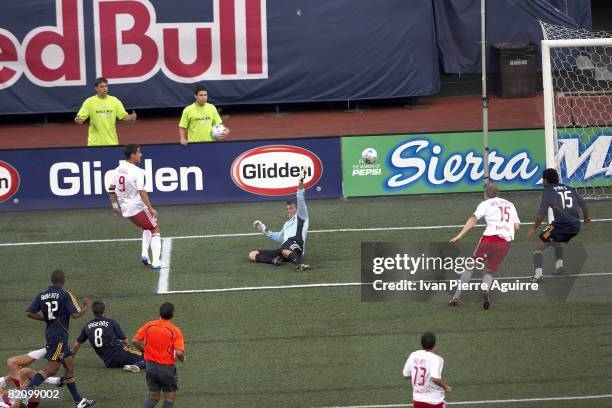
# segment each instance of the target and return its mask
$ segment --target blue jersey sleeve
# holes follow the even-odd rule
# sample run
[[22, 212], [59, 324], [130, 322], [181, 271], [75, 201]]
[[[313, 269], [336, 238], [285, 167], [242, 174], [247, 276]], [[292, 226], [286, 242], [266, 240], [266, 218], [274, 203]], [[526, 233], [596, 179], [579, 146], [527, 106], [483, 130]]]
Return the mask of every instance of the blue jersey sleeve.
[[116, 337], [120, 340], [125, 340], [127, 339], [119, 324], [115, 321], [113, 319], [113, 330]]
[[84, 343], [88, 338], [87, 329], [86, 331], [87, 325], [82, 328], [82, 329], [79, 336], [77, 337], [76, 341], [80, 343]]
[[266, 231], [265, 235], [272, 240], [277, 242], [282, 243], [283, 241], [283, 232], [282, 230], [278, 232]]
[[549, 207], [554, 207], [554, 195], [551, 196], [551, 193], [554, 194], [552, 191], [548, 190], [544, 190], [542, 194], [542, 196], [540, 206], [538, 212], [539, 215], [546, 215], [548, 211]]
[[40, 311], [41, 310], [40, 301], [40, 293], [33, 301], [29, 307], [27, 308], [26, 312], [36, 313]]
[[64, 305], [71, 315], [80, 312], [80, 307], [76, 298], [71, 292], [67, 291], [66, 290], [63, 294], [63, 301]]
[[301, 219], [307, 220], [308, 218], [308, 212], [305, 199], [305, 193], [303, 188], [299, 188], [297, 191], [296, 195], [297, 201], [297, 207], [298, 211], [297, 213], [298, 217], [303, 218]]

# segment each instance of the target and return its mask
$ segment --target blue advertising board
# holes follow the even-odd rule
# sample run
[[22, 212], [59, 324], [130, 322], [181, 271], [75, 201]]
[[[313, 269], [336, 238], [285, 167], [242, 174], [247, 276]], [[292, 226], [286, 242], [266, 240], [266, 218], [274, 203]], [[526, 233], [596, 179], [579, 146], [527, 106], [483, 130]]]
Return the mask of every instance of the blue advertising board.
[[[143, 158], [140, 165], [145, 171], [146, 186], [154, 205], [275, 200], [290, 198], [295, 194], [300, 166], [308, 169], [305, 184], [308, 198], [338, 198], [342, 193], [339, 138], [315, 138], [317, 139], [208, 143], [194, 143], [185, 148], [179, 145], [142, 145]], [[101, 207], [109, 205], [106, 191], [112, 172], [123, 158], [123, 147], [92, 148], [30, 149], [0, 151], [0, 210], [76, 208]]]

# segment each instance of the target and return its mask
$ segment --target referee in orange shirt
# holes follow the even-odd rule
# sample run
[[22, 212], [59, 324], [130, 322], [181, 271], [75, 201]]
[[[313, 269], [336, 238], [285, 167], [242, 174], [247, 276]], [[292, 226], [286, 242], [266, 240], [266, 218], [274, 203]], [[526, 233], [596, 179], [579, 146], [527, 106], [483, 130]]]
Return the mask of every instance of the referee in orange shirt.
[[154, 408], [161, 398], [160, 391], [164, 392], [164, 402], [161, 408], [172, 408], [178, 387], [178, 381], [175, 363], [175, 357], [185, 363], [184, 340], [181, 330], [170, 321], [174, 315], [174, 307], [172, 303], [165, 303], [160, 306], [160, 319], [147, 322], [138, 330], [133, 340], [133, 344], [144, 353], [144, 358], [146, 365], [146, 378], [150, 396], [144, 402], [144, 408]]

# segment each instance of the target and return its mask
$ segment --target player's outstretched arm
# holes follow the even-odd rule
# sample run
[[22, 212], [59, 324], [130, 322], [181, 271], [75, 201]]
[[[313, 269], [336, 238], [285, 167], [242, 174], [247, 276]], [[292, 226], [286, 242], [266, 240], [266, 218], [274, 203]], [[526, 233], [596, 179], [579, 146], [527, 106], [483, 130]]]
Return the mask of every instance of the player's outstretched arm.
[[80, 311], [71, 314], [71, 317], [75, 319], [79, 318], [86, 313], [93, 303], [91, 299], [87, 298], [84, 298], [83, 307], [81, 307]]
[[449, 241], [450, 244], [454, 244], [460, 240], [464, 235], [476, 225], [478, 220], [476, 216], [472, 215], [466, 222], [459, 234], [458, 234]]
[[297, 216], [305, 220], [308, 219], [308, 212], [305, 199], [304, 187], [303, 183], [306, 175], [306, 168], [302, 166], [300, 173], [299, 180], [298, 189], [296, 193], [296, 198], [298, 213], [297, 211]]

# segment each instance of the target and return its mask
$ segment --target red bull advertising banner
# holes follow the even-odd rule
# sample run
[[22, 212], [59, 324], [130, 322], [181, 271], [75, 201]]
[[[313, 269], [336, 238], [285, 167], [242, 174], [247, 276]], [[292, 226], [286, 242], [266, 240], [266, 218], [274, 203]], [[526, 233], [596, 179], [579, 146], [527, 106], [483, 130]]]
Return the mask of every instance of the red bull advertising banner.
[[84, 99], [93, 94], [95, 77], [104, 77], [109, 81], [111, 94], [120, 98], [128, 109], [181, 106], [192, 102], [194, 83], [205, 83], [214, 104], [271, 103], [382, 98], [436, 94], [439, 89], [433, 8], [430, 0], [387, 0], [383, 2], [343, 0], [301, 2], [296, 0], [53, 0], [23, 0], [16, 2], [3, 2], [0, 6], [0, 114], [64, 112], [76, 111]]

